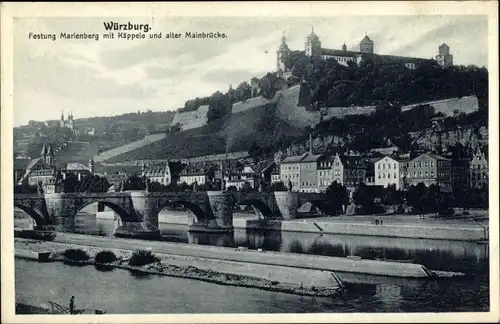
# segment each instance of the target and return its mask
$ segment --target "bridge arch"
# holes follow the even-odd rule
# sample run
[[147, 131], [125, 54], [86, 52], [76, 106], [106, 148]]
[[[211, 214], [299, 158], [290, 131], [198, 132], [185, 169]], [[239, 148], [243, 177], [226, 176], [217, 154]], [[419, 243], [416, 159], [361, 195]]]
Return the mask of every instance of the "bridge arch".
[[246, 199], [237, 203], [240, 205], [244, 205], [251, 206], [255, 208], [261, 213], [264, 218], [265, 219], [269, 219], [273, 217], [274, 215], [272, 211], [268, 205], [264, 202], [260, 200], [256, 199]]
[[24, 212], [32, 218], [35, 222], [37, 226], [44, 225], [48, 225], [46, 220], [41, 212], [36, 208], [32, 208], [24, 206], [20, 204], [15, 203], [13, 207], [18, 208]]
[[117, 214], [121, 220], [122, 221], [130, 221], [134, 220], [134, 219], [133, 215], [131, 215], [122, 207], [115, 203], [104, 200], [94, 200], [86, 202], [84, 204], [77, 206], [75, 213], [75, 217], [81, 210], [90, 205], [95, 204], [101, 204], [109, 208]]
[[162, 211], [167, 207], [171, 206], [180, 205], [189, 210], [194, 216], [196, 220], [196, 222], [199, 222], [214, 218], [213, 216], [211, 217], [198, 205], [195, 203], [183, 200], [178, 200], [172, 199], [174, 200], [166, 200], [161, 202], [158, 207], [158, 214]]

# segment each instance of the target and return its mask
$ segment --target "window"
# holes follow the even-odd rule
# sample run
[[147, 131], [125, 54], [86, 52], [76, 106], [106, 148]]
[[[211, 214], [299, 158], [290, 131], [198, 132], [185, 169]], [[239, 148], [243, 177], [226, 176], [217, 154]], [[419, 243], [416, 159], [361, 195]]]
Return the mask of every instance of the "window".
[[384, 170], [385, 168], [385, 162], [382, 167]]
[[423, 174], [421, 170], [419, 173], [419, 177], [422, 177]]
[[396, 179], [397, 178], [397, 174], [395, 172], [394, 174], [394, 178]]
[[382, 165], [378, 164], [378, 168], [380, 171], [381, 166]]
[[419, 167], [421, 168], [422, 167], [422, 163], [420, 161], [419, 163]]
[[416, 164], [417, 165], [415, 161], [413, 166], [415, 167], [413, 168], [416, 168]]
[[425, 171], [425, 176], [428, 177], [428, 171]]
[[391, 177], [389, 172], [388, 175], [389, 180]]
[[397, 164], [395, 162], [393, 166], [395, 170], [396, 168], [397, 170]]
[[428, 167], [428, 162], [426, 162], [424, 163], [425, 167]]
[[413, 177], [417, 177], [417, 172], [414, 172], [414, 173]]
[[388, 162], [388, 169], [390, 169], [390, 164]]

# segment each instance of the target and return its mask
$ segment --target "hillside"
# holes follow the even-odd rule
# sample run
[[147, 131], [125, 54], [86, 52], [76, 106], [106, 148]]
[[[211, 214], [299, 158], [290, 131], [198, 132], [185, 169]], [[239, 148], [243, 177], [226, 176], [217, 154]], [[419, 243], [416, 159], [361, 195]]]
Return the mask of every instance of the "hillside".
[[254, 142], [263, 147], [274, 145], [278, 140], [301, 135], [301, 130], [291, 126], [287, 122], [275, 117], [277, 104], [270, 103], [217, 119], [201, 127], [175, 133], [168, 133], [164, 139], [151, 144], [106, 160], [107, 163], [113, 163], [141, 159], [176, 159], [215, 154], [222, 154], [228, 152], [246, 151]]

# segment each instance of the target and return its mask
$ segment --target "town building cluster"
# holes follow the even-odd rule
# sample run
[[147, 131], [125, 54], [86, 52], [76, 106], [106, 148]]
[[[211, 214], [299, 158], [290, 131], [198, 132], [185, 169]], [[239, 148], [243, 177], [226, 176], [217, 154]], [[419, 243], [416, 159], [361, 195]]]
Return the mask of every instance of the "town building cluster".
[[[373, 41], [366, 34], [359, 44], [359, 50], [355, 51], [347, 50], [347, 45], [344, 43], [340, 49], [331, 49], [323, 48], [320, 40], [313, 30], [306, 38], [305, 45], [303, 53], [307, 56], [312, 57], [319, 57], [324, 60], [330, 59], [334, 59], [340, 64], [346, 66], [350, 64], [360, 65], [363, 60], [370, 57], [373, 61], [383, 65], [403, 65], [409, 69], [415, 69], [417, 64], [428, 59], [390, 55], [384, 55], [375, 53], [374, 49], [375, 45]], [[280, 46], [277, 51], [277, 75], [286, 79], [291, 76], [291, 69], [285, 64], [291, 52], [287, 44], [285, 35], [283, 34]], [[445, 69], [453, 65], [453, 56], [450, 52], [450, 47], [444, 43], [438, 47], [438, 53], [435, 57], [435, 61]]]
[[422, 153], [410, 159], [406, 156], [388, 155], [378, 158], [364, 158], [359, 155], [349, 153], [344, 155], [334, 154], [325, 154], [317, 155], [310, 152], [297, 156], [288, 157], [281, 162], [279, 175], [272, 178], [273, 183], [281, 181], [290, 186], [293, 191], [308, 192], [324, 192], [331, 183], [336, 182], [343, 185], [351, 192], [362, 183], [366, 185], [385, 187], [393, 185], [398, 190], [422, 183], [426, 186], [438, 185], [443, 192], [451, 192], [454, 187], [462, 186], [480, 189], [488, 185], [488, 162], [483, 152], [479, 150], [470, 158], [450, 158], [431, 153]]
[[79, 180], [88, 175], [98, 175], [106, 178], [112, 185], [112, 190], [121, 190], [125, 181], [133, 175], [167, 186], [171, 184], [201, 185], [211, 184], [222, 190], [241, 190], [245, 188], [259, 189], [281, 182], [292, 191], [305, 192], [324, 192], [334, 182], [343, 185], [351, 194], [361, 184], [382, 187], [394, 186], [396, 190], [407, 190], [410, 186], [422, 183], [427, 186], [438, 185], [443, 192], [450, 192], [456, 187], [485, 188], [488, 184], [488, 162], [484, 153], [479, 149], [471, 158], [461, 158], [444, 157], [430, 152], [422, 153], [412, 157], [408, 154], [402, 155], [390, 154], [380, 157], [365, 157], [353, 152], [313, 154], [311, 143], [309, 152], [299, 155], [287, 157], [279, 162], [269, 159], [255, 163], [246, 159], [191, 163], [174, 168], [171, 161], [143, 161], [139, 167], [117, 167], [97, 165], [90, 159], [88, 165], [77, 163], [69, 163], [60, 168], [56, 168], [56, 157], [51, 145], [43, 145], [40, 157], [32, 160], [25, 166], [14, 166], [14, 180], [17, 185], [25, 183], [34, 186], [42, 185], [46, 193], [58, 191], [55, 185], [65, 179], [68, 173], [76, 174]]

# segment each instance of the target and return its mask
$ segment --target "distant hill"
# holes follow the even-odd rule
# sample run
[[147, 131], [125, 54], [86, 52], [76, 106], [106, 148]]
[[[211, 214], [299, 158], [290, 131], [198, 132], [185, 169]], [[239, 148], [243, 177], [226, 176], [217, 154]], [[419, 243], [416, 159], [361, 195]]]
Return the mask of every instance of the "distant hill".
[[65, 161], [73, 156], [79, 161], [87, 161], [92, 156], [100, 152], [125, 145], [143, 139], [146, 134], [168, 131], [176, 111], [154, 112], [148, 111], [141, 113], [132, 113], [109, 117], [75, 118], [75, 135], [70, 137], [68, 129], [58, 130], [59, 121], [36, 122], [32, 121], [27, 125], [14, 128], [14, 151], [19, 155], [25, 155], [32, 158], [38, 157], [44, 143], [51, 143]]

